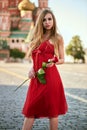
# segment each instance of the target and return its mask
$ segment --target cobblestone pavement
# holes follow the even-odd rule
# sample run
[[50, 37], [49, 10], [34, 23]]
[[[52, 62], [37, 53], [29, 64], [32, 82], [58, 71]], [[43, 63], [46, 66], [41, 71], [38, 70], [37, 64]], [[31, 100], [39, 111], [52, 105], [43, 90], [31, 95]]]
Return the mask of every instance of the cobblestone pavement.
[[[12, 64], [6, 63], [0, 63], [0, 130], [21, 130], [23, 121], [24, 119], [23, 115], [21, 113], [23, 105], [26, 95], [28, 86], [28, 82], [23, 85], [20, 89], [15, 92], [14, 91], [17, 86], [27, 77], [28, 71], [31, 66], [31, 64], [24, 64], [10, 63]], [[87, 64], [65, 64], [58, 67], [63, 81], [66, 94], [67, 101], [68, 103], [69, 109], [66, 115], [60, 116], [59, 117], [59, 127], [58, 125], [59, 130], [87, 130]], [[49, 130], [49, 120], [46, 118], [42, 118], [44, 119], [36, 119], [33, 126], [32, 130]]]

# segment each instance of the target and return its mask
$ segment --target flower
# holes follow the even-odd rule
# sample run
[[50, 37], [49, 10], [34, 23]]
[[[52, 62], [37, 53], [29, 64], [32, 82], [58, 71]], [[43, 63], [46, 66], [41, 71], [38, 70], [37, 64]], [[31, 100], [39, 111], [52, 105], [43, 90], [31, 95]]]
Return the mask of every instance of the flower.
[[58, 62], [58, 59], [55, 55], [52, 59], [48, 59], [48, 61], [46, 62], [42, 62], [42, 68], [39, 69], [36, 74], [38, 79], [40, 83], [45, 84], [46, 84], [45, 74], [45, 70], [47, 66], [47, 63], [53, 63], [51, 62], [55, 63]]
[[45, 84], [46, 82], [45, 76], [45, 72], [43, 68], [41, 68], [37, 71], [37, 75], [36, 73], [38, 79], [40, 83]]
[[48, 59], [48, 63], [53, 62], [54, 63], [58, 62], [58, 59], [55, 55], [52, 59]]
[[[50, 63], [54, 63], [58, 62], [58, 59], [55, 55], [52, 59], [48, 59], [48, 61], [46, 62], [42, 62], [42, 66], [36, 73], [36, 75], [40, 83], [45, 84], [46, 84], [45, 73], [45, 69], [47, 68], [47, 64]], [[29, 80], [29, 78], [25, 79], [14, 91], [17, 91], [23, 84]]]

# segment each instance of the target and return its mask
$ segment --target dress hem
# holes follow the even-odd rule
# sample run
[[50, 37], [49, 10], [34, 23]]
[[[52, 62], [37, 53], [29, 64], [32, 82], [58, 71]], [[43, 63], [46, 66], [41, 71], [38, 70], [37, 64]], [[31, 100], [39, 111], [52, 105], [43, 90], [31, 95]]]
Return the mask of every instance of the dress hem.
[[23, 117], [30, 118], [55, 118], [62, 115], [65, 115], [67, 111], [66, 112], [57, 114], [58, 115], [50, 116], [28, 116], [23, 113], [21, 113], [25, 116]]

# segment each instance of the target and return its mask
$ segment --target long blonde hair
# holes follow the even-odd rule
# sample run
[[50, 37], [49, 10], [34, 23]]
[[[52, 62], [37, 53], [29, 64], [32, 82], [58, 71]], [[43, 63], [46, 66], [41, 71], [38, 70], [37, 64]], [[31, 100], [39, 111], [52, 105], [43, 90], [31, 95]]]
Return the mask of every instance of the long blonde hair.
[[45, 29], [43, 27], [43, 20], [46, 14], [50, 13], [52, 15], [53, 21], [53, 26], [51, 30], [51, 33], [49, 38], [53, 41], [55, 54], [58, 55], [58, 42], [59, 36], [60, 36], [57, 32], [56, 20], [54, 15], [50, 9], [46, 9], [42, 10], [42, 11], [38, 17], [35, 25], [33, 34], [32, 35], [32, 39], [30, 43], [28, 44], [30, 44], [29, 51], [29, 56], [31, 56], [32, 51], [40, 45], [43, 39], [43, 35], [45, 34]]

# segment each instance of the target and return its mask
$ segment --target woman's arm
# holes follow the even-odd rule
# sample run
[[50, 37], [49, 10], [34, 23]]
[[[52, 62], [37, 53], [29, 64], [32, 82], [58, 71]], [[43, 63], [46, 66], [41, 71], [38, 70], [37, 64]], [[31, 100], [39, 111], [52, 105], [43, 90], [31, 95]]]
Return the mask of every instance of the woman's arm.
[[28, 75], [29, 79], [34, 78], [35, 78], [35, 72], [33, 66], [29, 71]]
[[47, 63], [46, 67], [51, 67], [55, 64], [56, 65], [63, 64], [64, 62], [64, 42], [62, 37], [60, 36], [59, 35], [58, 46], [58, 53], [59, 57], [56, 56], [56, 55], [51, 59], [49, 59], [49, 63]]
[[60, 36], [58, 44], [58, 49], [59, 57], [58, 62], [54, 63], [57, 65], [59, 64], [63, 64], [64, 62], [64, 42], [62, 37]]

